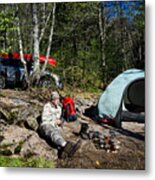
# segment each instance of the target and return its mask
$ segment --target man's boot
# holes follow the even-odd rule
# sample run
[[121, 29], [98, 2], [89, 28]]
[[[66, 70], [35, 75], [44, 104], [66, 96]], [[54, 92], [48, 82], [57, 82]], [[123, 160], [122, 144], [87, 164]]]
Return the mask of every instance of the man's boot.
[[87, 123], [81, 123], [81, 128], [79, 134], [80, 135], [82, 139], [89, 139], [89, 136], [88, 131], [89, 127]]
[[72, 157], [80, 147], [81, 143], [81, 140], [79, 140], [75, 143], [68, 141], [65, 147], [61, 148], [60, 152], [59, 150], [59, 156], [58, 154], [59, 158], [60, 158], [64, 159], [68, 157]]

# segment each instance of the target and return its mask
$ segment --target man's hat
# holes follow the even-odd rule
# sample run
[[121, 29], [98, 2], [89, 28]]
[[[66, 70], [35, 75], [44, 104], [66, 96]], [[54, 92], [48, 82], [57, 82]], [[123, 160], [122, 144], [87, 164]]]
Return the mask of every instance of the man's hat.
[[52, 92], [51, 96], [51, 100], [59, 99], [60, 98], [60, 94], [59, 96], [58, 92], [54, 91], [55, 92]]

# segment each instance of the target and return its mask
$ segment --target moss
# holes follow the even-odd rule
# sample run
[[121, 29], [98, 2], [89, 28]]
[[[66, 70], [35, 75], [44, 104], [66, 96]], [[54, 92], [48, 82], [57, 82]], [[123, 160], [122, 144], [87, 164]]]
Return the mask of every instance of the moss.
[[55, 163], [53, 162], [40, 157], [41, 158], [32, 157], [34, 158], [27, 158], [29, 159], [25, 158], [10, 157], [4, 156], [0, 156], [0, 167], [27, 167], [42, 168], [53, 168], [55, 167]]
[[19, 144], [15, 149], [14, 152], [15, 154], [19, 154], [22, 148], [22, 145]]
[[12, 120], [17, 119], [17, 117], [19, 110], [18, 108], [14, 108], [16, 109], [12, 109], [10, 113], [10, 119], [14, 119]]
[[13, 155], [12, 154], [11, 150], [7, 149], [3, 150], [0, 150], [0, 155], [9, 156]]
[[11, 146], [15, 144], [13, 143], [5, 143], [0, 145], [0, 149], [3, 149]]

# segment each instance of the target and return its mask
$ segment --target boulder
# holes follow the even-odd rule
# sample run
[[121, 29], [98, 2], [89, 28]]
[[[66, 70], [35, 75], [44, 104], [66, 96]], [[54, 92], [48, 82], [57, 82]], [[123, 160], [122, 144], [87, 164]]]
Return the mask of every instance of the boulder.
[[32, 130], [37, 131], [39, 127], [39, 125], [36, 118], [32, 116], [29, 116], [26, 120], [25, 125], [26, 127]]
[[26, 102], [25, 101], [20, 99], [20, 97], [9, 97], [11, 98], [6, 97], [2, 96], [4, 97], [0, 97], [0, 119], [2, 119], [6, 121], [6, 123], [11, 124], [16, 124], [22, 127], [27, 126], [25, 127], [33, 130], [36, 132], [39, 126], [38, 121], [40, 119], [42, 110], [43, 104], [37, 100], [30, 100]]
[[54, 161], [57, 159], [57, 155], [55, 150], [42, 139], [39, 136], [36, 132], [20, 127], [16, 125], [6, 125], [0, 124], [0, 135], [2, 138], [1, 137], [0, 147], [1, 151], [0, 153], [3, 154], [6, 152], [7, 154], [4, 155], [17, 155], [21, 157], [29, 157], [34, 156], [43, 157], [46, 159]]

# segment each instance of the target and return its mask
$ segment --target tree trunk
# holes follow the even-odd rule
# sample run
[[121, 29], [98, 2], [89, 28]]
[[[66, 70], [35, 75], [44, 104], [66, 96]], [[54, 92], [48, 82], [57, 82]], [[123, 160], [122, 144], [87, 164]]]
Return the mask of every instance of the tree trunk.
[[40, 72], [40, 68], [39, 53], [39, 40], [38, 35], [39, 31], [38, 24], [37, 9], [36, 4], [34, 3], [32, 4], [32, 8], [33, 24], [33, 55], [34, 65], [33, 74], [32, 83], [36, 78], [37, 80], [41, 77], [39, 77]]
[[[42, 21], [43, 23], [42, 23], [42, 29], [41, 29], [40, 37], [39, 37], [39, 45], [40, 44], [45, 32], [45, 30], [50, 19], [52, 13], [52, 11], [50, 12], [47, 17], [47, 20], [45, 16], [45, 13], [43, 13]], [[44, 10], [45, 11], [45, 7], [44, 8], [42, 7], [42, 10]], [[43, 2], [44, 6], [46, 5]], [[46, 20], [45, 20], [46, 19]]]
[[18, 5], [16, 5], [17, 15], [17, 28], [18, 40], [20, 53], [20, 57], [22, 62], [24, 66], [25, 74], [25, 78], [28, 85], [28, 87], [30, 87], [29, 74], [28, 76], [27, 64], [24, 58], [23, 53], [22, 39], [21, 36], [20, 23], [18, 22], [20, 22], [18, 14]]
[[52, 23], [50, 33], [49, 39], [48, 46], [46, 54], [46, 59], [41, 72], [42, 74], [45, 70], [48, 62], [48, 60], [50, 53], [52, 41], [54, 29], [55, 21], [55, 16], [56, 8], [56, 4], [55, 2], [53, 6], [52, 19]]
[[124, 35], [126, 32], [126, 26], [124, 24], [123, 19], [123, 15], [122, 4], [119, 0], [118, 4], [119, 12], [119, 25], [120, 39], [121, 49], [122, 59], [123, 57], [122, 62], [122, 71], [126, 70], [127, 68], [127, 60], [125, 50], [125, 46], [124, 42], [125, 44], [125, 39]]
[[105, 18], [103, 21], [103, 14], [102, 16], [103, 11], [103, 7], [102, 3], [99, 3], [99, 10], [98, 8], [99, 12], [99, 29], [100, 33], [101, 45], [101, 53], [102, 59], [103, 75], [104, 83], [106, 83], [107, 79], [107, 74], [106, 70], [107, 72], [106, 65], [106, 60], [105, 51], [105, 47], [106, 31], [106, 25]]
[[[124, 25], [121, 21], [120, 32], [120, 38], [121, 50], [123, 61], [122, 59], [123, 64], [122, 67], [122, 71], [125, 71], [127, 68], [127, 61], [126, 52], [126, 48], [125, 44], [126, 40], [125, 37], [126, 39], [126, 33], [125, 35], [126, 31], [126, 26], [124, 29], [123, 27]], [[123, 29], [123, 33], [122, 30], [121, 29]]]

